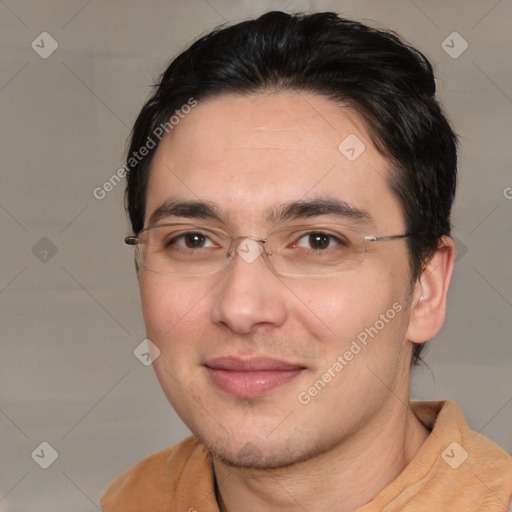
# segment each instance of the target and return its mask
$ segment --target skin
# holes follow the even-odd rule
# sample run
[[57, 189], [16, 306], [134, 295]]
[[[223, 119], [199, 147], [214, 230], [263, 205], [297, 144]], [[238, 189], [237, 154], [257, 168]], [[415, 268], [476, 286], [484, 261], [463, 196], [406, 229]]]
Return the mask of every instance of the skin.
[[[409, 409], [411, 342], [423, 343], [437, 334], [444, 320], [447, 292], [456, 252], [452, 239], [446, 238], [415, 285], [410, 287], [408, 258], [405, 240], [373, 244], [360, 266], [335, 276], [310, 278], [278, 276], [270, 270], [262, 256], [250, 265], [237, 256], [229, 270], [202, 277], [157, 274], [142, 266], [139, 275], [142, 306], [148, 337], [161, 350], [153, 365], [166, 396], [187, 426], [212, 452], [221, 509], [231, 512], [241, 510], [262, 511], [280, 510], [353, 511], [370, 501], [410, 463], [430, 433]], [[168, 199], [213, 201], [222, 213], [222, 222], [213, 223], [239, 234], [264, 238], [272, 226], [264, 215], [273, 208], [293, 200], [334, 196], [370, 213], [373, 222], [364, 229], [369, 236], [405, 233], [402, 209], [387, 184], [390, 163], [376, 151], [357, 113], [318, 95], [301, 92], [282, 92], [247, 96], [224, 95], [199, 104], [161, 142], [153, 160], [147, 195], [145, 227], [152, 212]], [[296, 379], [258, 398], [236, 398], [213, 386], [203, 362], [221, 356], [249, 357], [254, 355], [269, 356], [306, 367]], [[403, 308], [306, 406], [296, 398], [327, 371], [364, 329], [372, 325], [397, 301]], [[351, 163], [337, 148], [349, 134], [355, 134], [367, 148]], [[323, 216], [311, 222], [339, 221], [334, 217]], [[160, 223], [191, 220], [168, 217]]]

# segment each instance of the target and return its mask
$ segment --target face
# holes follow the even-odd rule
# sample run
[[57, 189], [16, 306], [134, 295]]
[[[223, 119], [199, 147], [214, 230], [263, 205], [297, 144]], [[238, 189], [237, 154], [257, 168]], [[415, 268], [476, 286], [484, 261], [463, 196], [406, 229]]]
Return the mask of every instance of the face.
[[[370, 244], [359, 266], [333, 275], [289, 276], [273, 272], [264, 255], [249, 263], [236, 253], [229, 266], [207, 275], [160, 274], [141, 266], [140, 287], [147, 337], [161, 350], [153, 365], [165, 394], [184, 422], [214, 454], [233, 465], [249, 467], [281, 467], [328, 451], [366, 430], [401, 405], [396, 397], [408, 393], [411, 344], [405, 339], [408, 324], [409, 266], [405, 239]], [[394, 235], [404, 233], [403, 213], [388, 186], [389, 164], [375, 149], [356, 112], [315, 94], [283, 92], [270, 95], [223, 96], [198, 104], [161, 142], [154, 157], [147, 192], [145, 227], [150, 226], [150, 216], [166, 201], [206, 203], [217, 211], [217, 218], [190, 218], [193, 209], [165, 211], [158, 224], [182, 222], [223, 229], [233, 234], [263, 238], [277, 226], [271, 216], [293, 202], [312, 203], [321, 199], [340, 202], [367, 214], [362, 218], [348, 218], [339, 211], [304, 208], [278, 225], [347, 226], [364, 235]]]

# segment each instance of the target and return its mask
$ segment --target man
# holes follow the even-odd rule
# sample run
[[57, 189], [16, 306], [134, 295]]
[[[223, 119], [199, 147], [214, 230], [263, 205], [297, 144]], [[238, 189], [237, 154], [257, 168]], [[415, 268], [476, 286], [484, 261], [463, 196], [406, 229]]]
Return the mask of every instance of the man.
[[450, 214], [456, 187], [456, 137], [436, 101], [433, 70], [424, 56], [392, 35], [328, 13], [296, 16], [274, 11], [256, 19], [216, 31], [200, 39], [173, 61], [135, 123], [128, 159], [127, 205], [134, 234], [125, 240], [135, 246], [143, 312], [155, 370], [166, 396], [194, 436], [141, 461], [109, 484], [100, 501], [105, 512], [330, 511], [506, 511], [512, 488], [512, 458], [495, 444], [467, 427], [459, 407], [453, 402], [409, 403], [410, 374], [425, 342], [439, 333], [445, 317], [446, 299], [456, 249], [450, 235]]

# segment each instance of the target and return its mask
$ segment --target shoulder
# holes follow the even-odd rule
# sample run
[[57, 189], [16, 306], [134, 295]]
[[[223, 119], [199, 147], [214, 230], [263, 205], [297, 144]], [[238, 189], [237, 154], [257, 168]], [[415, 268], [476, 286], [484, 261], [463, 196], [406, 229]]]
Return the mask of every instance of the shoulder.
[[195, 436], [190, 436], [177, 444], [148, 456], [140, 461], [117, 477], [109, 484], [103, 492], [100, 499], [100, 506], [104, 512], [139, 512], [143, 509], [164, 511], [171, 510], [169, 501], [183, 479], [184, 473], [188, 474], [192, 471], [196, 476], [198, 471], [204, 471], [209, 468], [209, 454], [205, 446], [200, 443]]
[[464, 504], [464, 510], [484, 512], [496, 511], [505, 512], [512, 492], [512, 456], [484, 435], [470, 429], [459, 406], [454, 402], [448, 400], [441, 402], [417, 402], [411, 404], [412, 409], [421, 421], [432, 430], [412, 465], [417, 472], [413, 476], [412, 481], [420, 475], [425, 476], [428, 472], [427, 485], [434, 496], [438, 496], [443, 502], [452, 505], [452, 510]]
[[[456, 421], [457, 428], [453, 431], [459, 435], [454, 437], [457, 441], [447, 446], [442, 454], [443, 460], [450, 466], [451, 472], [461, 477], [455, 478], [453, 484], [461, 489], [465, 489], [468, 499], [473, 496], [474, 501], [479, 504], [479, 510], [485, 511], [489, 510], [512, 511], [506, 504], [509, 503], [512, 491], [512, 456], [489, 438], [476, 431], [471, 430], [462, 418], [462, 413]], [[455, 466], [451, 465], [449, 459], [452, 454], [452, 465], [455, 458]]]

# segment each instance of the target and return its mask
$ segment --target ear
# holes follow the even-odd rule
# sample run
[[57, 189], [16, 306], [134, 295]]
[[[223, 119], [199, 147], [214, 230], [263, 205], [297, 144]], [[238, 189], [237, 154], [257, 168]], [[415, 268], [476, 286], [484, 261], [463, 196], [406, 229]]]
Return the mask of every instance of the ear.
[[447, 236], [443, 236], [440, 241], [439, 247], [423, 270], [415, 285], [412, 295], [409, 324], [407, 332], [407, 340], [416, 343], [423, 343], [433, 338], [440, 331], [445, 319], [446, 307], [446, 299], [455, 261], [456, 249], [453, 239]]

